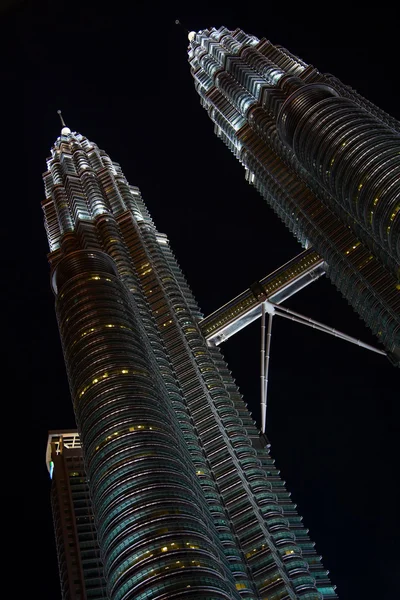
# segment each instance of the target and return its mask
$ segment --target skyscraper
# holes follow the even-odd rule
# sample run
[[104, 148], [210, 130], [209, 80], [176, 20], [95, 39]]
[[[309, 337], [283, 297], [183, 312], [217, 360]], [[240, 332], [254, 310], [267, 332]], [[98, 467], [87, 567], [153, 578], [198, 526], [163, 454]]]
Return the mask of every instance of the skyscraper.
[[[137, 188], [129, 185], [119, 165], [88, 139], [64, 126], [52, 149], [44, 177], [46, 196], [43, 207], [50, 249], [51, 283], [56, 299], [56, 311], [82, 451], [87, 482], [107, 588], [107, 597], [113, 600], [168, 598], [222, 599], [337, 598], [335, 591], [269, 453], [269, 444], [257, 428], [216, 345], [206, 340], [199, 326], [202, 316], [170, 248], [167, 236], [157, 231]], [[47, 455], [63, 451], [62, 439], [56, 448], [53, 438]], [[80, 549], [85, 548], [84, 539], [74, 536]], [[91, 595], [80, 585], [82, 599]], [[90, 518], [85, 497], [85, 518]]]
[[202, 104], [215, 124], [215, 132], [245, 167], [246, 177], [258, 190], [304, 247], [311, 246], [324, 259], [327, 275], [380, 340], [386, 349], [389, 357], [397, 366], [400, 361], [400, 183], [400, 124], [394, 119], [333, 76], [323, 74], [282, 47], [246, 34], [239, 29], [232, 31], [223, 27], [189, 33], [189, 60], [196, 88]]

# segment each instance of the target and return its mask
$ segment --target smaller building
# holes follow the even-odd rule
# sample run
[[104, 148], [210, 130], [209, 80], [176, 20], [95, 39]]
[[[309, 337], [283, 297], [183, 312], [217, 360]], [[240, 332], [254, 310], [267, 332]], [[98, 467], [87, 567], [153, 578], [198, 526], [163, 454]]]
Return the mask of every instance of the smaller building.
[[81, 445], [78, 432], [74, 430], [49, 431], [46, 458], [47, 467], [52, 479], [51, 500], [60, 576], [62, 600], [102, 600], [107, 598], [103, 567], [101, 559], [87, 481], [84, 468]]

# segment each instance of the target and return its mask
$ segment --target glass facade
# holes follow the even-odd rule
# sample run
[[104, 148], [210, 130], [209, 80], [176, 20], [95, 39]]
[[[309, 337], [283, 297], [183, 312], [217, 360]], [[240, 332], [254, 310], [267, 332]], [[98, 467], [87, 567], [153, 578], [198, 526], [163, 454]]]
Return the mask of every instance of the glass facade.
[[46, 196], [43, 205], [50, 248], [51, 282], [56, 301], [56, 312], [82, 451], [83, 461], [106, 584], [106, 597], [112, 600], [171, 598], [213, 599], [336, 598], [336, 593], [270, 455], [269, 447], [252, 419], [217, 345], [207, 342], [200, 326], [202, 315], [175, 258], [166, 236], [156, 229], [137, 188], [129, 185], [119, 165], [83, 136], [64, 127], [52, 150], [44, 177]]
[[331, 75], [324, 75], [282, 47], [246, 34], [239, 29], [232, 31], [223, 27], [203, 30], [189, 35], [189, 60], [196, 90], [204, 107], [215, 125], [215, 131], [245, 167], [247, 177], [305, 248], [309, 243], [325, 262], [328, 276], [380, 340], [394, 364], [400, 365], [400, 299], [399, 288], [400, 264], [400, 126], [398, 122]]

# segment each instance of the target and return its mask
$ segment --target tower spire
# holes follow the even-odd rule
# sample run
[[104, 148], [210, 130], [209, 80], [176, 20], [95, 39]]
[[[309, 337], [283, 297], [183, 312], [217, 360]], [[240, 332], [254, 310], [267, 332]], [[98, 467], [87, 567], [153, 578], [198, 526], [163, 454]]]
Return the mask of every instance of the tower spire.
[[176, 19], [175, 22], [176, 25], [180, 25], [186, 32], [187, 33], [189, 33], [189, 31], [187, 27], [178, 19]]
[[176, 25], [180, 25], [183, 28], [187, 35], [189, 41], [191, 41], [195, 36], [195, 32], [193, 31], [189, 31], [189, 29], [178, 19], [176, 19], [175, 22]]
[[62, 129], [61, 134], [64, 135], [71, 133], [70, 129], [67, 127], [64, 121], [61, 110], [57, 110], [57, 112], [60, 118], [62, 126]]
[[57, 112], [59, 115], [61, 122], [62, 126], [65, 127], [66, 127], [66, 125], [62, 116], [62, 112], [61, 110], [57, 110]]

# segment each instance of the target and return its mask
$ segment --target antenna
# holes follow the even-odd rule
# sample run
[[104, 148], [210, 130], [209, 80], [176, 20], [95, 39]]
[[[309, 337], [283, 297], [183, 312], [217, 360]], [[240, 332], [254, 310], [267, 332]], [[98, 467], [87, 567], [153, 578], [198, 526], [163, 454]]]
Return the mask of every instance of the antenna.
[[62, 114], [61, 110], [57, 110], [57, 112], [60, 118], [62, 126], [65, 127], [66, 127], [66, 125], [62, 116]]
[[176, 19], [175, 22], [176, 25], [180, 25], [183, 28], [187, 35], [188, 40], [191, 41], [194, 39], [195, 39], [196, 32], [192, 31], [188, 31], [190, 30], [178, 19]]
[[176, 19], [175, 22], [176, 25], [180, 25], [186, 32], [188, 35], [189, 33], [189, 29], [186, 27], [185, 26], [179, 19]]

